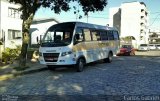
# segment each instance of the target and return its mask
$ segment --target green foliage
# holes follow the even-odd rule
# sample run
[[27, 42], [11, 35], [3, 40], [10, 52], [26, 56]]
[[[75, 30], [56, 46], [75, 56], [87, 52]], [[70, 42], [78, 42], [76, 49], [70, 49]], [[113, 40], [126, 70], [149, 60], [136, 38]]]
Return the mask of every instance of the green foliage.
[[[40, 7], [49, 8], [54, 11], [54, 12], [58, 14], [62, 11], [65, 11], [66, 12], [70, 10], [71, 9], [71, 5], [72, 6], [74, 7], [72, 9], [76, 7], [77, 5], [78, 4], [74, 5], [73, 5], [72, 1], [73, 2], [76, 2], [81, 6], [84, 13], [86, 16], [88, 13], [89, 12], [102, 11], [107, 4], [107, 0], [9, 0], [9, 2], [12, 2], [16, 4], [20, 4], [21, 6], [20, 10], [22, 11], [22, 19], [27, 19], [27, 17], [31, 14], [36, 12]], [[72, 5], [70, 4], [72, 3]]]
[[6, 48], [4, 52], [2, 52], [2, 60], [6, 63], [13, 63], [14, 60], [18, 59], [21, 49], [21, 46], [17, 46], [16, 49]]
[[156, 41], [160, 43], [160, 39], [159, 37]]
[[0, 41], [0, 45], [3, 45], [3, 43], [4, 42]]

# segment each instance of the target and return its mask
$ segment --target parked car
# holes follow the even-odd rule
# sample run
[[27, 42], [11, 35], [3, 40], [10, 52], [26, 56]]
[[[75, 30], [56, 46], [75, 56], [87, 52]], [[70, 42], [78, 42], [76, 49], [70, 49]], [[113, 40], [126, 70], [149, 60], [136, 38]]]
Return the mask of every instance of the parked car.
[[117, 55], [117, 56], [124, 55], [135, 55], [135, 50], [132, 45], [122, 45], [120, 49], [118, 54]]
[[149, 50], [155, 50], [156, 49], [156, 45], [154, 44], [149, 44]]
[[149, 49], [148, 44], [140, 44], [139, 49], [138, 47], [138, 51], [148, 51]]
[[160, 44], [158, 44], [157, 46], [156, 44], [156, 49], [160, 50]]

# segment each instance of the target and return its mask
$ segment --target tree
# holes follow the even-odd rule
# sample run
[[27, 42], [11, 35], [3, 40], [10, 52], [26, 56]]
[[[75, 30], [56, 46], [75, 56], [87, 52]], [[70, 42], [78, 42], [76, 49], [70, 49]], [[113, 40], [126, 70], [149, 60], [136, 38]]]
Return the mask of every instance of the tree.
[[54, 11], [54, 13], [58, 14], [62, 11], [68, 12], [71, 8], [71, 5], [68, 5], [72, 2], [77, 2], [81, 7], [82, 5], [82, 9], [85, 15], [89, 14], [87, 13], [89, 12], [102, 11], [107, 4], [107, 0], [7, 0], [12, 3], [19, 4], [21, 5], [20, 10], [21, 11], [22, 11], [21, 19], [23, 20], [22, 27], [22, 37], [23, 35], [22, 43], [22, 47], [19, 62], [19, 67], [25, 67], [26, 65], [26, 58], [28, 43], [30, 39], [29, 38], [29, 32], [30, 26], [34, 17], [34, 16], [36, 12], [40, 7], [49, 8]]
[[157, 33], [154, 32], [151, 36], [153, 38], [154, 38], [158, 37]]

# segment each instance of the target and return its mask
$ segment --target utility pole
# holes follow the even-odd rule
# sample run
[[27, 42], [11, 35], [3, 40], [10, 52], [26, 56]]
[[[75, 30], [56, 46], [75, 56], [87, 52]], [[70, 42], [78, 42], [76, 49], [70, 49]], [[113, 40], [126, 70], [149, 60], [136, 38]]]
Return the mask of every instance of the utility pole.
[[[73, 7], [75, 11], [74, 12], [74, 13], [76, 17], [76, 22], [79, 18], [80, 19], [79, 11], [80, 13], [79, 9], [79, 5], [78, 4], [76, 8], [76, 6]], [[77, 8], [78, 6], [78, 10]]]
[[86, 17], [87, 15], [87, 22], [88, 24], [88, 19], [89, 15], [88, 17], [88, 11]]
[[0, 40], [0, 62], [2, 62], [2, 42]]

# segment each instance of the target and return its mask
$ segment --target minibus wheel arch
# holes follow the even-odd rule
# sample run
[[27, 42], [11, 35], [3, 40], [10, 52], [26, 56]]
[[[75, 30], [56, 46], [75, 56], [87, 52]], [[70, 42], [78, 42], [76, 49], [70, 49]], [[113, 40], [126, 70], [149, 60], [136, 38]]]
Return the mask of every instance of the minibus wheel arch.
[[108, 54], [107, 61], [109, 63], [113, 62], [112, 61], [113, 53], [111, 50]]
[[104, 62], [111, 63], [112, 62], [113, 52], [111, 51], [108, 52], [108, 57], [104, 59]]
[[84, 56], [79, 56], [77, 59], [76, 64], [80, 58], [84, 59], [85, 64], [86, 64], [86, 60]]
[[84, 57], [82, 56], [78, 58], [75, 66], [77, 71], [78, 72], [82, 72], [84, 68], [84, 66], [86, 63], [86, 61]]

